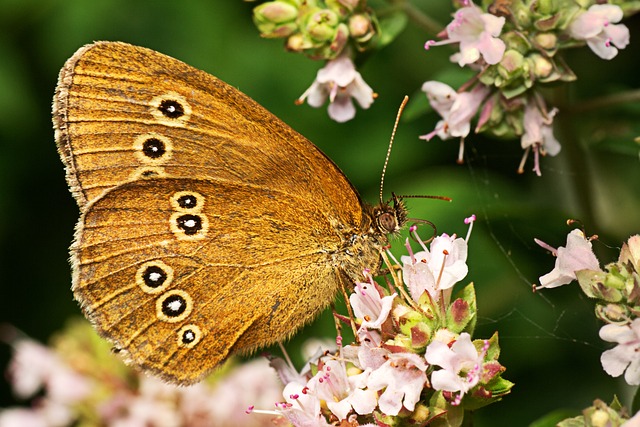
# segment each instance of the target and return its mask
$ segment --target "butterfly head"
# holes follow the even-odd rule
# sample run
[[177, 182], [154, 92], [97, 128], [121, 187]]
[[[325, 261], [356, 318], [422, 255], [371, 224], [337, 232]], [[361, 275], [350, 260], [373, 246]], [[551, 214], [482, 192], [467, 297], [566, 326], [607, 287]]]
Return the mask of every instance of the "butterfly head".
[[392, 197], [390, 201], [382, 203], [377, 207], [374, 210], [375, 223], [379, 231], [384, 234], [395, 234], [402, 228], [406, 221], [407, 217], [407, 210], [401, 197], [399, 197], [392, 193]]

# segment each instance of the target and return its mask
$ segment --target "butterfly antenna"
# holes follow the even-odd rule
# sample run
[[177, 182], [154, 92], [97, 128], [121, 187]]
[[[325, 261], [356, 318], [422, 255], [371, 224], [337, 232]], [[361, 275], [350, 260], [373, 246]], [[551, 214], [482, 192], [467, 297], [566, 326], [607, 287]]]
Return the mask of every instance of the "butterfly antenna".
[[407, 103], [409, 98], [406, 94], [398, 110], [390, 140], [387, 153], [383, 167], [382, 171], [380, 189], [380, 203], [383, 204], [383, 193], [384, 181], [387, 167], [391, 152], [391, 151], [399, 121], [402, 113]]

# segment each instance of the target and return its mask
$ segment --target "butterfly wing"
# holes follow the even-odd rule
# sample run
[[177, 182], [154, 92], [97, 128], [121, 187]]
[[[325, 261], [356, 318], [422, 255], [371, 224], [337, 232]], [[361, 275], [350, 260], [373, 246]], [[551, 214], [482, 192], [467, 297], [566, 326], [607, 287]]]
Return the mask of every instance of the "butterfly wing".
[[72, 259], [76, 271], [73, 289], [85, 312], [102, 335], [110, 339], [134, 363], [175, 383], [191, 383], [198, 380], [233, 352], [246, 352], [288, 337], [330, 302], [338, 286], [329, 253], [337, 251], [342, 241], [332, 231], [325, 215], [308, 199], [293, 197], [281, 191], [220, 180], [197, 180], [182, 178], [152, 178], [127, 183], [110, 190], [90, 204], [82, 218], [72, 250]]
[[121, 43], [101, 42], [81, 48], [63, 67], [54, 100], [54, 124], [59, 152], [66, 167], [68, 182], [82, 212], [72, 250], [74, 294], [101, 334], [110, 339], [135, 364], [177, 383], [194, 383], [233, 352], [246, 352], [289, 336], [330, 302], [337, 287], [336, 269], [350, 272], [353, 277], [378, 259], [379, 242], [358, 246], [358, 254], [347, 252], [345, 242], [371, 220], [353, 187], [339, 169], [316, 147], [249, 98], [214, 77], [154, 51]]
[[148, 49], [117, 42], [99, 42], [82, 48], [69, 59], [61, 71], [53, 107], [54, 125], [59, 152], [66, 166], [68, 180], [73, 194], [81, 208], [107, 190], [125, 182], [149, 176], [217, 178], [280, 190], [288, 194], [314, 199], [319, 208], [344, 224], [359, 227], [362, 220], [362, 209], [358, 194], [335, 164], [311, 143], [247, 96], [216, 78], [175, 59]]

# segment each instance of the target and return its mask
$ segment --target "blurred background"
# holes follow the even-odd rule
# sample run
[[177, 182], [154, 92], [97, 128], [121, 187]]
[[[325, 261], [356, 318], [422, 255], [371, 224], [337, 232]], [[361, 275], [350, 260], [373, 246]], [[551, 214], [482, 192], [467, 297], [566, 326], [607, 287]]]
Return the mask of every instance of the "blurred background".
[[[500, 361], [508, 370], [502, 375], [516, 384], [510, 396], [476, 413], [475, 426], [528, 425], [553, 409], [581, 410], [598, 397], [609, 402], [616, 393], [626, 404], [634, 392], [603, 372], [598, 358], [607, 347], [597, 336], [601, 324], [593, 317], [593, 303], [582, 295], [576, 284], [533, 294], [530, 286], [553, 267], [555, 259], [533, 242], [534, 236], [555, 247], [566, 244], [567, 218], [581, 220], [588, 235], [600, 235], [594, 249], [603, 264], [615, 260], [622, 242], [640, 230], [640, 174], [638, 146], [632, 139], [640, 134], [640, 107], [638, 101], [569, 115], [571, 108], [597, 97], [638, 89], [640, 23], [637, 17], [626, 22], [631, 31], [631, 44], [612, 61], [602, 61], [587, 48], [577, 49], [565, 56], [579, 80], [549, 92], [551, 104], [560, 105], [554, 134], [564, 147], [558, 157], [542, 159], [542, 178], [531, 172], [531, 160], [522, 176], [515, 173], [522, 154], [519, 140], [488, 140], [471, 135], [467, 140], [467, 163], [456, 165], [458, 145], [456, 141], [419, 141], [418, 136], [432, 131], [439, 117], [434, 113], [406, 115], [399, 127], [386, 178], [385, 193], [449, 196], [453, 202], [424, 199], [408, 199], [411, 217], [431, 220], [441, 232], [466, 234], [463, 219], [473, 213], [479, 217], [470, 242], [468, 281], [475, 282], [480, 316], [475, 336], [488, 339], [497, 329], [502, 349]], [[72, 297], [68, 251], [79, 210], [68, 191], [54, 142], [49, 109], [60, 67], [81, 45], [98, 40], [119, 40], [155, 49], [210, 73], [245, 92], [320, 147], [342, 169], [367, 201], [377, 201], [381, 170], [397, 109], [404, 95], [425, 104], [426, 97], [419, 90], [425, 80], [440, 79], [461, 83], [466, 76], [449, 60], [450, 48], [422, 49], [425, 41], [434, 37], [411, 23], [394, 43], [370, 57], [359, 67], [363, 77], [379, 96], [369, 111], [359, 110], [355, 120], [342, 125], [329, 120], [325, 109], [294, 105], [294, 100], [308, 88], [322, 64], [284, 51], [281, 41], [261, 39], [250, 17], [254, 4], [234, 1], [15, 0], [0, 0], [0, 262], [1, 322], [10, 323], [29, 336], [44, 342], [70, 318], [82, 315]], [[288, 347], [295, 357], [299, 344], [312, 335], [336, 336], [329, 312], [298, 335]], [[451, 5], [449, 1], [417, 0], [411, 3], [444, 25], [450, 21]], [[0, 384], [0, 408], [16, 404], [6, 380]], [[0, 343], [0, 369], [4, 370], [10, 357], [10, 346]], [[395, 255], [402, 255], [404, 237], [395, 242]]]

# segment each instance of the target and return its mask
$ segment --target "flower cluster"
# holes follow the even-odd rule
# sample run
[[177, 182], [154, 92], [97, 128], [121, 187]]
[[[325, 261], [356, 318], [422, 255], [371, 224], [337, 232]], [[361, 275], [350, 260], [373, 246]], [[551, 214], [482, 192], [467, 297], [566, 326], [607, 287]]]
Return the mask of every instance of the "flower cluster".
[[158, 379], [141, 374], [126, 366], [110, 351], [109, 344], [97, 336], [87, 321], [82, 320], [73, 323], [55, 338], [51, 348], [26, 338], [11, 338], [14, 354], [8, 370], [8, 376], [16, 396], [21, 399], [32, 399], [30, 408], [18, 407], [0, 409], [0, 427], [48, 426], [61, 427], [82, 425], [167, 427], [190, 426], [194, 427], [231, 426], [263, 427], [274, 426], [268, 419], [246, 416], [245, 410], [250, 401], [264, 406], [278, 399], [281, 392], [281, 384], [266, 360], [260, 359], [221, 371], [203, 382], [189, 387], [179, 387], [163, 383]]
[[[460, 425], [465, 410], [476, 409], [496, 401], [509, 392], [513, 384], [501, 377], [504, 367], [498, 362], [499, 350], [497, 334], [487, 340], [471, 340], [477, 316], [473, 285], [468, 285], [452, 298], [452, 287], [467, 275], [467, 239], [442, 234], [432, 241], [428, 249], [423, 243], [420, 252], [413, 252], [407, 240], [408, 255], [395, 264], [402, 273], [391, 273], [397, 286], [382, 287], [365, 273], [367, 280], [357, 285], [350, 299], [357, 325], [357, 342], [343, 347], [339, 337], [337, 351], [320, 355], [311, 361], [302, 373], [298, 373], [280, 359], [274, 359], [273, 363], [286, 384], [283, 394], [285, 401], [277, 404], [276, 411], [253, 411], [283, 415], [296, 427], [340, 425], [367, 426], [425, 425], [437, 418], [448, 425]], [[400, 276], [404, 278], [409, 294], [404, 290]], [[420, 241], [414, 227], [411, 232]]]
[[[593, 0], [578, 2], [574, 0], [515, 0], [475, 4], [470, 0], [460, 0], [453, 19], [439, 35], [439, 40], [428, 40], [423, 47], [428, 50], [438, 46], [455, 44], [459, 49], [450, 58], [453, 63], [472, 69], [476, 75], [456, 90], [441, 82], [429, 81], [422, 86], [432, 108], [442, 117], [433, 130], [419, 138], [429, 140], [436, 135], [442, 139], [458, 138], [461, 144], [457, 162], [462, 162], [464, 154], [464, 140], [471, 131], [471, 120], [479, 116], [473, 131], [500, 138], [519, 138], [524, 152], [517, 172], [522, 173], [528, 158], [533, 152], [533, 172], [541, 176], [540, 156], [556, 156], [560, 151], [560, 145], [553, 133], [552, 124], [558, 109], [547, 107], [540, 90], [550, 83], [575, 81], [576, 76], [563, 59], [560, 51], [586, 44], [600, 58], [610, 60], [629, 44], [630, 34], [626, 26], [619, 23], [623, 17], [623, 9], [615, 4], [602, 4]], [[254, 21], [264, 38], [286, 38], [286, 49], [296, 52], [303, 52], [313, 59], [329, 60], [312, 85], [298, 100], [319, 108], [329, 99], [329, 116], [339, 122], [351, 120], [355, 115], [352, 97], [366, 110], [376, 98], [373, 90], [365, 83], [353, 64], [354, 53], [377, 49], [392, 42], [404, 26], [402, 19], [382, 18], [388, 15], [395, 17], [403, 13], [378, 14], [366, 5], [366, 0], [276, 0], [261, 4], [254, 9]]]
[[556, 287], [578, 280], [582, 291], [589, 297], [596, 300], [596, 316], [606, 324], [600, 329], [600, 337], [605, 341], [615, 343], [615, 347], [604, 352], [600, 358], [604, 370], [613, 377], [624, 375], [625, 381], [631, 385], [640, 385], [640, 235], [631, 236], [623, 245], [617, 262], [609, 263], [602, 269], [592, 250], [591, 239], [586, 238], [582, 231], [575, 229], [568, 235], [566, 247], [554, 249], [542, 242], [537, 241], [541, 246], [549, 250], [557, 257], [554, 269], [549, 273], [539, 278], [541, 285], [535, 289]]
[[625, 408], [620, 403], [617, 398], [614, 398], [611, 404], [608, 405], [601, 400], [597, 399], [594, 401], [592, 406], [583, 410], [581, 415], [576, 417], [564, 420], [558, 423], [557, 427], [594, 426], [612, 426], [635, 427], [640, 425], [640, 412], [630, 418]]
[[356, 0], [277, 0], [264, 3], [254, 8], [253, 15], [254, 21], [262, 36], [268, 38], [286, 38], [285, 46], [289, 50], [295, 52], [301, 52], [314, 59], [335, 59], [349, 46], [362, 50], [375, 43], [379, 34], [378, 24], [375, 16], [366, 6], [366, 1]]
[[458, 161], [463, 161], [463, 140], [470, 132], [472, 119], [480, 112], [475, 131], [503, 138], [519, 137], [525, 153], [518, 169], [522, 173], [530, 150], [534, 153], [534, 171], [540, 176], [539, 155], [555, 156], [560, 150], [560, 145], [553, 135], [552, 122], [557, 110], [547, 108], [539, 92], [540, 86], [546, 83], [575, 80], [575, 76], [557, 52], [584, 41], [602, 59], [611, 59], [629, 43], [629, 31], [623, 24], [615, 24], [622, 19], [622, 9], [617, 5], [595, 4], [584, 8], [572, 0], [541, 2], [530, 0], [491, 3], [485, 10], [469, 1], [465, 0], [441, 35], [442, 41], [426, 41], [425, 48], [454, 43], [458, 44], [460, 50], [451, 57], [451, 61], [477, 71], [477, 75], [457, 91], [442, 83], [430, 81], [422, 85], [431, 105], [442, 118], [433, 132], [420, 137], [428, 140], [436, 135], [443, 139], [460, 138], [461, 146]]
[[338, 122], [345, 122], [352, 119], [356, 112], [352, 98], [364, 109], [368, 109], [376, 96], [372, 89], [365, 83], [353, 62], [354, 53], [379, 47], [381, 29], [375, 14], [367, 7], [365, 0], [277, 0], [263, 3], [254, 8], [254, 21], [262, 36], [268, 38], [286, 38], [286, 50], [303, 53], [315, 60], [327, 60], [326, 65], [318, 71], [316, 79], [311, 86], [298, 100], [299, 105], [306, 100], [313, 107], [320, 107], [329, 99], [328, 111], [330, 118]]

